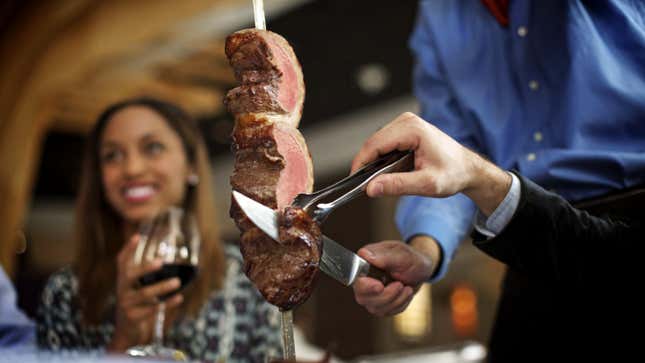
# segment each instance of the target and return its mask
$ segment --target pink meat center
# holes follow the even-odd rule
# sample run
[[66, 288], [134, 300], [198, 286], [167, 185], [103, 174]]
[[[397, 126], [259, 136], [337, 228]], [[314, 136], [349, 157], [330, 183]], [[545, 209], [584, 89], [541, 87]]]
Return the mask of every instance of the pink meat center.
[[282, 210], [286, 206], [290, 205], [296, 195], [306, 191], [308, 180], [308, 165], [306, 159], [306, 152], [302, 149], [295, 136], [277, 127], [273, 130], [279, 154], [285, 159], [285, 166], [280, 175], [276, 191], [276, 195], [278, 210]]
[[279, 70], [283, 73], [279, 87], [278, 97], [278, 101], [287, 112], [289, 113], [293, 113], [297, 102], [298, 80], [297, 75], [295, 69], [294, 69], [297, 65], [292, 64], [287, 52], [277, 44], [274, 44], [273, 49], [273, 53]]

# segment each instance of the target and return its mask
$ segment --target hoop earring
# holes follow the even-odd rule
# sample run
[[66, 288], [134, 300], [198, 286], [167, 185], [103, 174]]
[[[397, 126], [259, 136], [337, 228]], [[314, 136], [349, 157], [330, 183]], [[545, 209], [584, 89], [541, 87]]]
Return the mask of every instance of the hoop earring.
[[187, 183], [191, 186], [197, 186], [199, 183], [199, 176], [196, 174], [190, 174], [187, 178]]

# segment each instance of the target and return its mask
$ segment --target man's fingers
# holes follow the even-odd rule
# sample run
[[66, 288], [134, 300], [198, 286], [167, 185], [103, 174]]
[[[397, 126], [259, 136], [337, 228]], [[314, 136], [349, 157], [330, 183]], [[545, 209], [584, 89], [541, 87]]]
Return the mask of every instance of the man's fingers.
[[[359, 256], [367, 260], [370, 264], [382, 269], [392, 274], [406, 269], [411, 262], [411, 259], [415, 257], [414, 253], [410, 251], [410, 247], [400, 241], [383, 241], [377, 243], [369, 244], [363, 247], [357, 252]], [[392, 277], [397, 278], [397, 276]]]
[[370, 244], [364, 246], [358, 250], [357, 254], [371, 264], [381, 269], [385, 269], [392, 264], [393, 252], [398, 247], [397, 244], [403, 244], [403, 242], [397, 241], [383, 241]]
[[377, 280], [367, 277], [359, 277], [352, 286], [355, 294], [355, 298], [357, 302], [362, 305], [370, 298], [374, 296], [378, 296], [385, 288], [381, 282]]
[[[382, 256], [377, 255], [375, 251], [371, 248], [369, 247], [372, 245], [366, 245], [358, 250], [357, 253], [358, 256], [364, 259], [369, 263], [377, 267], [382, 268], [382, 262], [380, 261]], [[359, 278], [359, 280], [361, 279], [363, 278]]]
[[369, 149], [362, 147], [354, 158], [352, 162], [351, 171], [350, 173], [354, 173], [359, 169], [370, 162], [378, 158], [379, 154], [377, 149]]
[[[414, 288], [410, 286], [405, 286], [401, 281], [395, 281], [384, 287], [380, 281], [367, 277], [359, 277], [352, 287], [354, 291], [355, 299], [357, 303], [365, 307], [370, 313], [381, 316], [397, 314], [405, 309], [412, 299], [415, 293]], [[394, 241], [387, 241], [378, 244], [382, 252], [388, 250], [393, 245]], [[358, 252], [365, 256], [368, 250], [364, 248]]]
[[389, 307], [392, 302], [396, 300], [402, 291], [403, 291], [404, 287], [399, 281], [388, 284], [382, 293], [365, 299], [365, 304], [363, 304], [369, 312], [381, 316], [384, 314], [386, 308]]
[[385, 196], [416, 195], [429, 195], [433, 188], [427, 171], [418, 170], [418, 171], [395, 173], [387, 173], [378, 176], [368, 184], [366, 191], [368, 196], [372, 197]]
[[373, 295], [366, 297], [367, 304], [376, 307], [380, 308], [388, 304], [396, 298], [404, 286], [401, 282], [396, 281], [389, 284], [385, 287], [381, 293]]
[[361, 149], [355, 157], [352, 163], [352, 173], [364, 165], [386, 153], [395, 150], [416, 150], [419, 142], [418, 134], [413, 127], [406, 127], [406, 125], [411, 125], [415, 123], [424, 122], [413, 113], [407, 112], [400, 115], [394, 120], [372, 135], [363, 145]]
[[403, 311], [407, 306], [414, 296], [414, 292], [413, 288], [409, 286], [405, 286], [398, 296], [389, 304], [383, 308], [384, 314], [387, 315], [394, 315], [399, 313]]
[[392, 126], [388, 124], [378, 131], [365, 141], [363, 145], [353, 160], [351, 171], [353, 173], [370, 162], [376, 159], [381, 155], [394, 150], [398, 148], [398, 140], [397, 140], [389, 135], [387, 130]]

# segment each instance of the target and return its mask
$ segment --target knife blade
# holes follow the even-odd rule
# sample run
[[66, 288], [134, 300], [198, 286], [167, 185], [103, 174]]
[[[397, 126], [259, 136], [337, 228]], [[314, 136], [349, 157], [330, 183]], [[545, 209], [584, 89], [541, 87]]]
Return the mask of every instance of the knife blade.
[[[321, 261], [319, 266], [322, 271], [342, 284], [346, 286], [351, 286], [359, 276], [367, 276], [378, 279], [385, 285], [394, 280], [385, 272], [374, 266], [370, 265], [367, 261], [330, 238], [322, 235], [322, 252]], [[239, 206], [249, 219], [261, 230], [274, 240], [279, 241], [278, 218], [278, 212], [236, 191], [233, 191], [233, 196]]]

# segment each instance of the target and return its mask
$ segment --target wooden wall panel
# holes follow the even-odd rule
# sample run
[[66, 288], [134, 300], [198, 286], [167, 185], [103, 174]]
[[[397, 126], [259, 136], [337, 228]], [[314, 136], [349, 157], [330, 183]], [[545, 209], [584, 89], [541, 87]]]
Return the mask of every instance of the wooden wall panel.
[[[221, 106], [222, 91], [215, 85], [224, 85], [233, 78], [221, 58], [224, 53], [209, 47], [221, 47], [224, 34], [216, 34], [206, 42], [201, 33], [199, 43], [189, 34], [178, 34], [184, 29], [190, 29], [191, 18], [204, 24], [203, 14], [215, 14], [218, 7], [240, 4], [242, 0], [123, 0], [115, 1], [65, 0], [38, 2], [13, 18], [0, 38], [0, 116], [0, 235], [0, 262], [11, 275], [15, 258], [16, 234], [20, 231], [29, 202], [36, 169], [39, 164], [41, 144], [44, 136], [52, 127], [75, 132], [86, 132], [102, 107], [121, 98], [147, 94], [171, 99], [194, 113], [215, 113]], [[187, 66], [182, 63], [208, 65], [211, 58], [213, 67], [199, 67], [197, 72], [186, 72]], [[174, 77], [163, 77], [163, 70], [169, 71]], [[212, 72], [226, 72], [216, 76]]]

